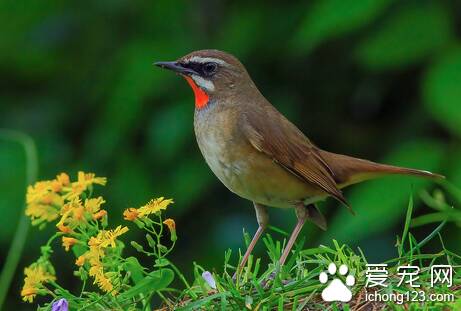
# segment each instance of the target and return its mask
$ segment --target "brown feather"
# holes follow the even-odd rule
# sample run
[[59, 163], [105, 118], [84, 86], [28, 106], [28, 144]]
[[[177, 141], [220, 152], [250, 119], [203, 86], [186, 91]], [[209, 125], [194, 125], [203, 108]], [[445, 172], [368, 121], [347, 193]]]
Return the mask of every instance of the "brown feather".
[[384, 175], [395, 174], [412, 175], [430, 178], [443, 178], [443, 176], [425, 171], [382, 164], [361, 159], [329, 152], [320, 149], [310, 142], [308, 138], [294, 125], [275, 109], [272, 105], [263, 103], [262, 105], [256, 105], [242, 113], [239, 126], [243, 133], [253, 147], [271, 158], [282, 167], [297, 177], [306, 182], [317, 187], [327, 194], [333, 197], [348, 207], [352, 211], [340, 189], [349, 185], [369, 179], [376, 178]]
[[317, 226], [321, 229], [325, 231], [327, 230], [327, 224], [326, 220], [324, 216], [319, 210], [316, 205], [312, 204], [305, 206], [307, 210], [308, 216], [308, 220]]
[[329, 152], [319, 149], [318, 152], [327, 163], [334, 173], [336, 183], [342, 188], [346, 186], [366, 180], [392, 174], [407, 175], [411, 175], [435, 179], [440, 179], [445, 178], [444, 176], [426, 171], [389, 165], [381, 164], [366, 160]]
[[319, 153], [317, 149], [302, 132], [275, 109], [270, 104], [264, 107], [258, 106], [253, 109], [245, 111], [240, 121], [243, 133], [250, 143], [254, 148], [270, 157], [279, 165], [302, 180], [315, 186], [344, 204], [349, 207], [347, 202], [337, 184], [334, 177], [333, 171]]

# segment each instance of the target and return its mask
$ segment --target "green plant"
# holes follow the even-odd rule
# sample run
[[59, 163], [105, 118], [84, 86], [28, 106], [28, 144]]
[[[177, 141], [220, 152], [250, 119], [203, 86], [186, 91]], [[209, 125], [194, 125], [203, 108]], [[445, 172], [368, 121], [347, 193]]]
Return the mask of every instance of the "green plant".
[[[107, 211], [103, 207], [105, 200], [101, 196], [93, 197], [94, 185], [106, 185], [106, 178], [97, 177], [91, 173], [79, 172], [77, 180], [71, 181], [67, 174], [61, 173], [54, 180], [40, 181], [28, 187], [26, 215], [30, 217], [33, 225], [43, 229], [49, 222], [55, 224], [57, 231], [41, 249], [41, 256], [24, 270], [25, 277], [21, 295], [24, 301], [33, 302], [37, 295], [51, 296], [52, 300], [39, 309], [48, 310], [55, 302], [65, 300], [71, 310], [105, 310], [109, 308], [113, 310], [149, 310], [152, 296], [156, 294], [162, 297], [161, 293], [173, 280], [175, 267], [166, 257], [173, 248], [177, 238], [174, 220], [170, 219], [163, 220], [162, 212], [174, 201], [170, 199], [158, 198], [139, 208], [129, 208], [124, 213], [125, 220], [133, 222], [138, 228], [146, 232], [147, 250], [137, 242], [132, 241], [131, 245], [139, 252], [153, 258], [152, 264], [147, 268], [142, 266], [136, 257], [124, 257], [123, 252], [125, 245], [119, 238], [128, 231], [128, 227], [120, 225], [113, 229], [109, 229]], [[59, 238], [66, 251], [71, 251], [76, 258], [74, 275], [81, 280], [81, 293], [73, 293], [58, 284], [58, 274], [52, 262], [54, 244]], [[171, 244], [167, 247], [161, 243], [165, 225], [170, 233]], [[98, 286], [91, 289], [90, 283]]]
[[[171, 218], [163, 220], [163, 212], [173, 200], [161, 198], [152, 200], [142, 207], [126, 209], [123, 214], [125, 219], [146, 232], [146, 247], [135, 241], [131, 241], [131, 245], [139, 254], [152, 258], [151, 265], [143, 267], [137, 257], [123, 257], [125, 244], [119, 238], [128, 231], [128, 227], [120, 225], [114, 229], [108, 229], [107, 209], [103, 209], [104, 198], [93, 197], [94, 185], [105, 185], [106, 179], [90, 173], [79, 172], [77, 180], [72, 182], [67, 174], [62, 173], [52, 180], [38, 182], [28, 188], [26, 215], [32, 219], [32, 224], [41, 228], [53, 222], [58, 230], [41, 249], [41, 257], [25, 269], [25, 281], [21, 294], [25, 301], [32, 302], [37, 295], [51, 296], [51, 300], [39, 309], [48, 310], [53, 306], [65, 304], [72, 310], [151, 310], [152, 299], [156, 294], [162, 302], [162, 309], [189, 310], [208, 310], [212, 309], [233, 310], [286, 310], [359, 309], [365, 306], [381, 309], [391, 306], [396, 310], [418, 308], [450, 308], [459, 302], [461, 291], [461, 256], [445, 248], [440, 232], [449, 220], [459, 225], [459, 210], [449, 207], [441, 191], [437, 189], [432, 196], [422, 191], [421, 198], [437, 212], [413, 218], [413, 198], [409, 202], [402, 236], [397, 238], [396, 247], [397, 257], [384, 262], [389, 276], [386, 286], [369, 289], [367, 275], [371, 265], [360, 248], [354, 249], [333, 239], [332, 246], [322, 246], [304, 249], [304, 240], [299, 241], [287, 263], [282, 268], [278, 263], [286, 240], [280, 241], [267, 234], [263, 239], [270, 263], [264, 268], [261, 259], [252, 255], [243, 270], [236, 273], [236, 265], [232, 264], [230, 249], [225, 253], [223, 271], [211, 273], [198, 264], [194, 263], [194, 281], [191, 286], [184, 276], [167, 257], [173, 249], [177, 239], [175, 223]], [[355, 298], [347, 303], [330, 303], [322, 300], [320, 294], [325, 286], [319, 280], [322, 271], [327, 269], [331, 263], [348, 266], [347, 273], [355, 278], [350, 286]], [[80, 294], [73, 293], [58, 284], [56, 270], [52, 263], [53, 245], [57, 239], [61, 239], [63, 248], [74, 253], [76, 268], [73, 274], [82, 281]], [[431, 283], [431, 266], [442, 263], [451, 265], [454, 270], [452, 285]], [[410, 227], [442, 221], [430, 234], [419, 242], [411, 232]], [[418, 267], [418, 291], [414, 291], [413, 283], [402, 282], [400, 268]], [[400, 295], [399, 302], [368, 301], [369, 293], [384, 295]], [[423, 253], [423, 247], [435, 238], [439, 238], [442, 249], [436, 253]], [[409, 293], [430, 297], [435, 294], [447, 298], [415, 302]], [[186, 287], [182, 290], [168, 288], [176, 274]], [[460, 191], [450, 184], [445, 182], [445, 190], [454, 197], [460, 199]], [[165, 246], [162, 242], [164, 227], [168, 228], [171, 245]], [[346, 283], [346, 272], [337, 277]], [[245, 232], [244, 236], [247, 246], [251, 237]], [[287, 234], [273, 227], [272, 232]], [[90, 281], [98, 287], [90, 287]]]
[[[370, 308], [381, 310], [391, 307], [395, 310], [419, 310], [423, 309], [450, 310], [461, 303], [461, 256], [445, 248], [440, 231], [451, 218], [445, 219], [423, 240], [418, 241], [410, 231], [411, 223], [421, 225], [421, 220], [431, 217], [418, 216], [412, 222], [413, 201], [410, 197], [403, 234], [397, 238], [396, 247], [397, 257], [385, 261], [389, 275], [388, 287], [366, 289], [367, 258], [359, 247], [355, 250], [334, 240], [331, 247], [323, 245], [313, 248], [303, 249], [303, 241], [299, 242], [286, 266], [279, 270], [278, 262], [283, 246], [280, 241], [275, 241], [269, 233], [265, 236], [264, 241], [270, 262], [267, 268], [263, 268], [260, 260], [252, 255], [242, 273], [238, 274], [235, 281], [232, 277], [236, 267], [230, 263], [231, 251], [226, 252], [224, 260], [224, 271], [212, 273], [213, 284], [209, 285], [209, 276], [204, 278], [202, 274], [207, 273], [204, 268], [194, 264], [195, 281], [192, 287], [183, 291], [175, 303], [177, 310], [213, 310], [217, 309], [228, 310], [305, 310], [359, 310]], [[327, 303], [319, 297], [324, 286], [319, 282], [319, 274], [332, 262], [338, 265], [345, 264], [349, 269], [349, 274], [354, 275], [357, 281], [353, 288], [354, 298], [348, 303]], [[444, 284], [432, 287], [431, 283], [430, 266], [442, 263], [451, 265], [454, 270], [452, 286], [448, 287]], [[400, 284], [399, 267], [406, 267], [416, 265], [421, 268], [418, 275], [419, 286], [418, 291], [405, 283]], [[369, 292], [383, 294], [400, 294], [402, 301], [379, 302], [367, 301], [365, 297]], [[436, 253], [424, 253], [422, 249], [429, 241], [439, 238], [442, 250]], [[410, 293], [427, 297], [434, 293], [447, 299], [419, 302], [413, 301]], [[425, 191], [422, 195], [424, 200], [438, 206], [444, 202], [438, 190], [434, 196], [429, 196]], [[276, 272], [275, 277], [268, 287], [264, 287], [268, 277]], [[339, 276], [344, 283], [346, 276]], [[447, 211], [450, 215], [455, 211]], [[434, 221], [441, 219], [437, 216]], [[246, 234], [247, 245], [249, 238]]]

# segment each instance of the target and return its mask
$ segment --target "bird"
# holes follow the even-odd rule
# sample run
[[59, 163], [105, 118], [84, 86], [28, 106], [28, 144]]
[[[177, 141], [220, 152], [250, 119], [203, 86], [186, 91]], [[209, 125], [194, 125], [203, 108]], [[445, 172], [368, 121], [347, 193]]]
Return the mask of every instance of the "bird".
[[155, 62], [154, 65], [174, 72], [185, 78], [192, 89], [195, 97], [194, 130], [198, 146], [207, 164], [215, 175], [230, 191], [243, 198], [252, 201], [255, 209], [258, 227], [238, 267], [240, 272], [244, 267], [256, 244], [267, 227], [269, 220], [267, 207], [295, 209], [297, 222], [279, 259], [280, 266], [284, 265], [298, 236], [307, 220], [326, 231], [327, 221], [314, 203], [332, 197], [353, 212], [342, 191], [347, 186], [371, 179], [391, 174], [412, 175], [436, 179], [444, 176], [427, 171], [376, 163], [371, 161], [326, 151], [318, 147], [264, 97], [255, 84], [244, 66], [235, 56], [219, 50], [207, 49], [192, 52], [174, 61]]

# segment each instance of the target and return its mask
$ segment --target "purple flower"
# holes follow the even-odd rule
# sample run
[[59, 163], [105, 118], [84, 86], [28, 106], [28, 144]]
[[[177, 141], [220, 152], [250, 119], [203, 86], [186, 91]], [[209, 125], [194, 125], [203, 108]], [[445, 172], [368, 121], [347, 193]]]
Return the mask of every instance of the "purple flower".
[[205, 271], [202, 273], [202, 277], [207, 283], [211, 288], [216, 289], [216, 283], [212, 275], [209, 271]]
[[52, 304], [52, 311], [68, 311], [68, 303], [66, 299], [62, 298], [56, 301]]

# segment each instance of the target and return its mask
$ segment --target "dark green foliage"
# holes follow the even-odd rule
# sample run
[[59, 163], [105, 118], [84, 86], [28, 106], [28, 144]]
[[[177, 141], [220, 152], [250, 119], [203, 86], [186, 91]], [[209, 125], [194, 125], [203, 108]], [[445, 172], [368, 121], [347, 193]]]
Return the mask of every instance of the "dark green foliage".
[[[318, 145], [328, 150], [384, 162], [432, 170], [446, 175], [455, 186], [461, 186], [461, 54], [459, 32], [461, 6], [458, 1], [322, 0], [297, 2], [263, 1], [85, 1], [73, 2], [4, 0], [0, 4], [0, 81], [0, 127], [15, 129], [30, 135], [37, 145], [39, 156], [39, 179], [51, 179], [56, 171], [88, 170], [109, 178], [111, 185], [105, 197], [114, 204], [110, 216], [118, 220], [124, 207], [137, 206], [153, 197], [162, 195], [175, 198], [173, 213], [178, 225], [179, 240], [172, 259], [181, 267], [189, 267], [192, 259], [215, 266], [221, 264], [217, 257], [228, 247], [235, 248], [242, 245], [240, 234], [242, 226], [253, 232], [256, 226], [251, 203], [232, 195], [212, 174], [199, 154], [192, 129], [193, 107], [192, 93], [180, 78], [152, 67], [152, 61], [172, 60], [196, 49], [213, 48], [228, 50], [240, 58], [266, 97]], [[433, 183], [395, 176], [354, 187], [344, 192], [358, 216], [351, 216], [331, 200], [321, 206], [329, 220], [329, 229], [325, 234], [308, 225], [305, 230], [307, 244], [313, 246], [332, 238], [362, 246], [379, 258], [388, 258], [393, 249], [375, 246], [395, 236], [405, 214], [404, 205], [410, 190], [430, 189]], [[3, 263], [19, 217], [24, 194], [24, 157], [17, 145], [1, 140], [0, 145], [0, 210], [6, 220], [0, 227], [0, 265]], [[294, 225], [294, 214], [289, 211], [271, 211], [272, 222], [287, 231]], [[445, 243], [459, 250], [459, 226], [449, 221]], [[19, 278], [11, 287], [9, 304], [18, 310]], [[44, 241], [45, 234], [28, 236], [29, 246]], [[24, 255], [22, 267], [38, 255], [29, 252]], [[428, 209], [415, 201], [415, 216]], [[415, 232], [416, 238], [428, 233], [423, 226]], [[445, 200], [448, 207], [455, 204], [451, 193]], [[67, 280], [72, 290], [72, 276], [60, 275]], [[427, 223], [429, 219], [415, 217], [415, 222]]]
[[155, 271], [150, 273], [137, 283], [135, 287], [124, 293], [118, 298], [125, 299], [129, 300], [138, 295], [145, 292], [152, 292], [165, 289], [169, 284], [173, 281], [174, 275], [173, 271], [169, 269], [160, 269], [162, 270]]

